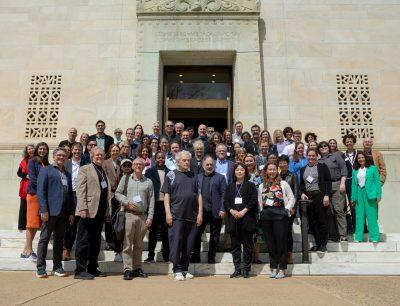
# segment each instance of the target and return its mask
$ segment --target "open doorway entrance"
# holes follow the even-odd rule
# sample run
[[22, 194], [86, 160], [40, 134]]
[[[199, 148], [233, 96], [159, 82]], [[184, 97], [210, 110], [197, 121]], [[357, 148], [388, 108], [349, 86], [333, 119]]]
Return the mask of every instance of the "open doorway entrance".
[[183, 122], [185, 127], [192, 126], [196, 129], [202, 123], [214, 127], [214, 130], [222, 133], [226, 128], [230, 129], [232, 119], [231, 115], [232, 111], [231, 102], [232, 80], [232, 67], [210, 66], [166, 66], [164, 80], [164, 119], [176, 122]]

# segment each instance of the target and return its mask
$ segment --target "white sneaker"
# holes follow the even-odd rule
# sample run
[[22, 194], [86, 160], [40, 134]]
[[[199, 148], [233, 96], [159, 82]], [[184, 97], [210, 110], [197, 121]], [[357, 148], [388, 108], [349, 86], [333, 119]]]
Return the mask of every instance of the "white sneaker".
[[123, 259], [121, 253], [116, 253], [115, 255], [114, 262], [123, 262]]
[[186, 279], [193, 279], [194, 277], [194, 275], [186, 271], [182, 271], [184, 272], [182, 273]]
[[176, 273], [174, 273], [174, 280], [177, 281], [184, 281], [185, 279], [184, 275], [180, 272]]

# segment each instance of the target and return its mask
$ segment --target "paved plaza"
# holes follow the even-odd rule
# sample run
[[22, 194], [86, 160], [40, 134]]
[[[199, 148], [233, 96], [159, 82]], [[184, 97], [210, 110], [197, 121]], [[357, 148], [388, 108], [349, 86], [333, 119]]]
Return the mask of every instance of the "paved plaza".
[[0, 283], [1, 305], [122, 305], [126, 304], [145, 305], [277, 305], [397, 305], [400, 298], [400, 277], [305, 277], [295, 276], [280, 280], [270, 279], [265, 276], [252, 277], [248, 279], [230, 279], [226, 276], [204, 276], [182, 282], [174, 282], [170, 276], [152, 276], [147, 279], [135, 279], [131, 281], [123, 281], [120, 275], [113, 275], [93, 281], [82, 281], [76, 280], [72, 277], [62, 278], [50, 277], [46, 279], [36, 279], [33, 272], [0, 272]]

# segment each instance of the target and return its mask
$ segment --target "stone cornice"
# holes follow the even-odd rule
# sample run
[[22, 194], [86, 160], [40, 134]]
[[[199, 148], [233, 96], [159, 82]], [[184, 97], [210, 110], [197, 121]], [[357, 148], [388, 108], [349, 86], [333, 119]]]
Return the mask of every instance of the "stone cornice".
[[137, 15], [204, 15], [215, 15], [255, 14], [255, 13], [259, 15], [260, 11], [260, 2], [257, 0], [137, 0]]

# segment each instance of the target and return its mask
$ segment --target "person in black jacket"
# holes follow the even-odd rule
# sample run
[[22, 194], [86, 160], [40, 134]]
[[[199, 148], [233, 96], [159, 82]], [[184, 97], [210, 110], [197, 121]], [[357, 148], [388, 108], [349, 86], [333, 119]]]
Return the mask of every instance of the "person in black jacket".
[[169, 249], [168, 232], [165, 215], [164, 202], [164, 194], [160, 190], [165, 179], [166, 174], [170, 171], [165, 165], [165, 155], [163, 151], [158, 151], [155, 156], [156, 165], [146, 170], [145, 176], [151, 180], [153, 184], [154, 188], [154, 197], [155, 201], [153, 222], [149, 229], [148, 248], [148, 258], [143, 262], [148, 263], [154, 263], [155, 252], [155, 248], [157, 243], [157, 234], [160, 228], [162, 239], [162, 253], [164, 262], [168, 262], [169, 258]]
[[311, 200], [312, 202], [309, 208], [311, 211], [310, 216], [312, 220], [310, 222], [314, 228], [314, 233], [316, 245], [312, 247], [310, 251], [316, 251], [322, 254], [326, 253], [326, 248], [328, 235], [327, 222], [327, 210], [329, 205], [332, 192], [332, 186], [329, 168], [325, 164], [317, 162], [318, 152], [316, 149], [308, 149], [307, 156], [309, 163], [300, 170], [300, 191], [302, 200]]
[[[233, 182], [229, 183], [226, 190], [224, 206], [228, 217], [226, 223], [226, 231], [231, 235], [232, 255], [235, 268], [234, 273], [230, 275], [231, 278], [240, 277], [242, 274], [244, 278], [248, 278], [252, 260], [253, 236], [257, 226], [257, 215], [258, 211], [257, 190], [254, 184], [248, 181], [249, 177], [247, 167], [242, 163], [236, 163], [234, 169]], [[242, 272], [240, 268], [241, 264], [241, 245], [243, 245], [244, 261]]]
[[89, 136], [88, 141], [89, 143], [92, 139], [96, 141], [98, 147], [102, 147], [103, 148], [105, 152], [109, 152], [109, 148], [113, 143], [114, 145], [114, 138], [104, 133], [104, 131], [106, 127], [105, 122], [101, 120], [97, 120], [96, 125], [97, 133], [93, 135]]

